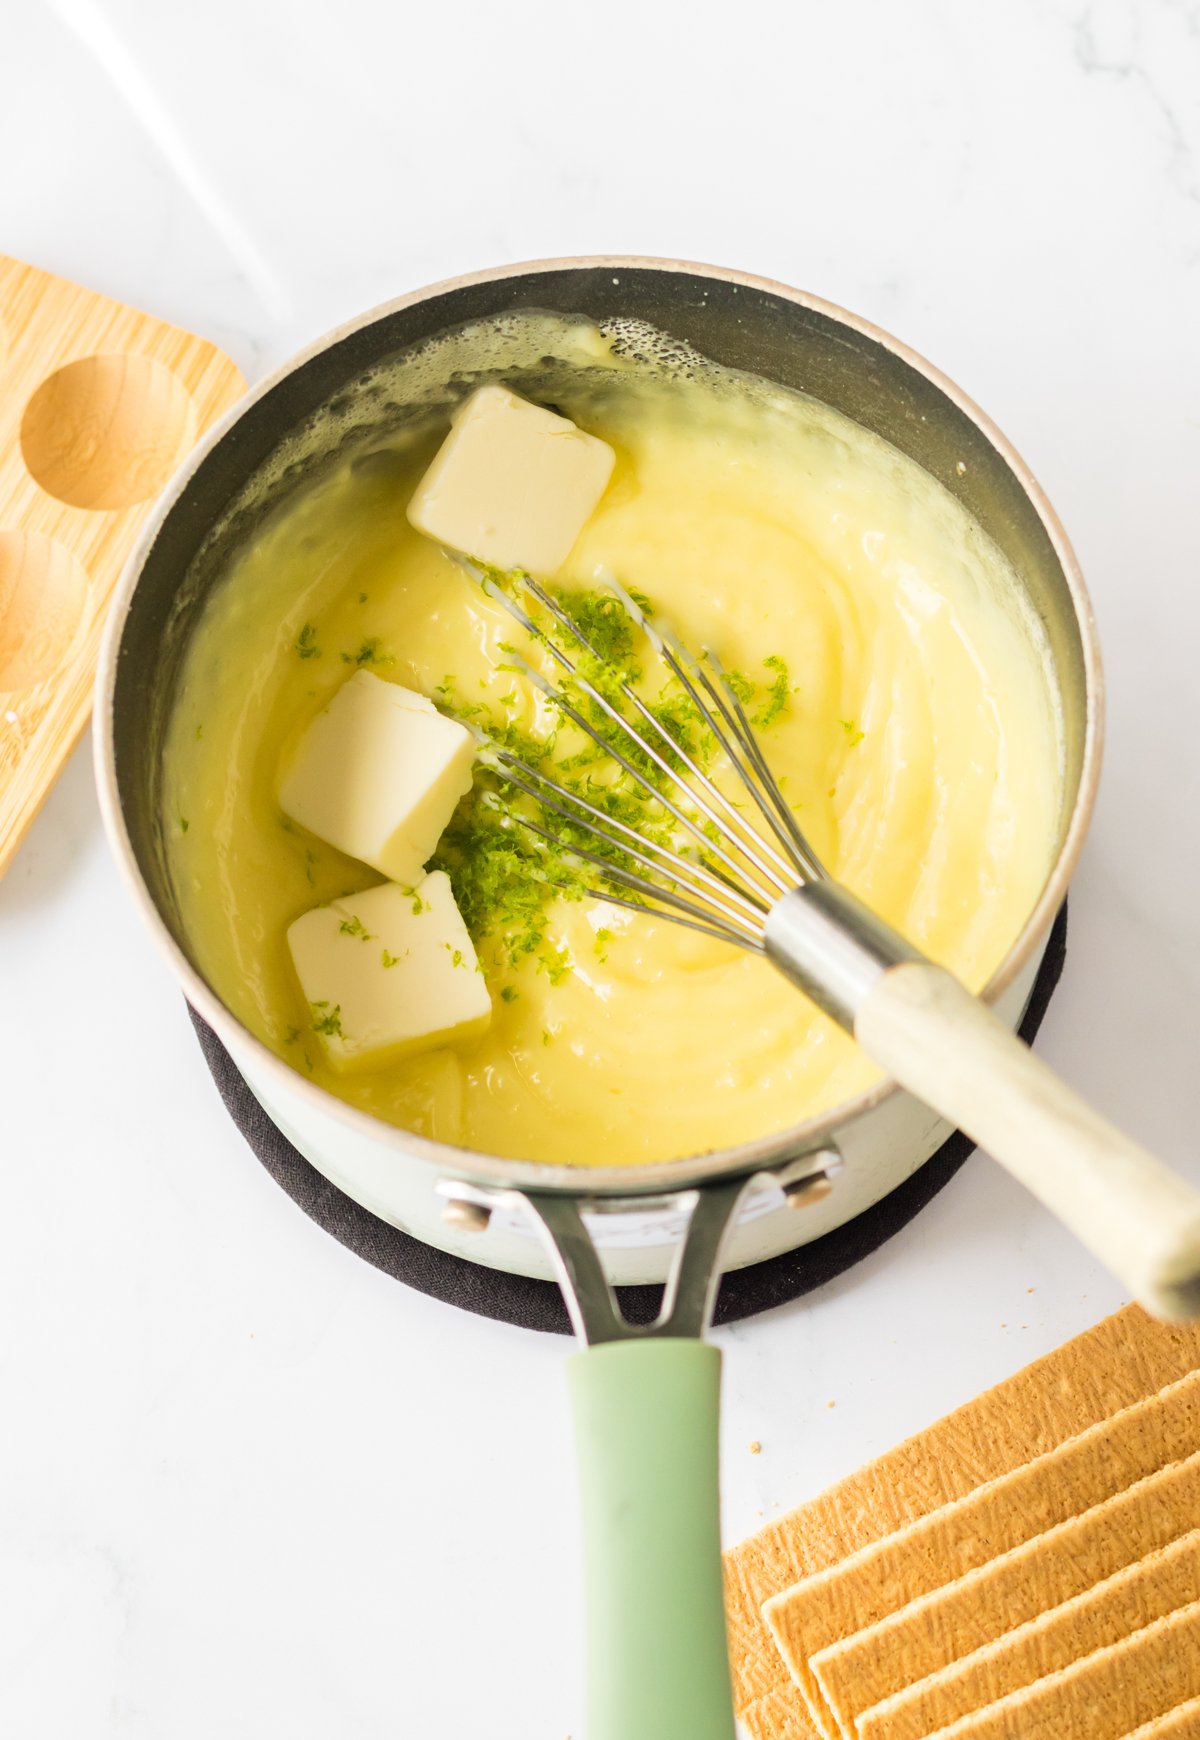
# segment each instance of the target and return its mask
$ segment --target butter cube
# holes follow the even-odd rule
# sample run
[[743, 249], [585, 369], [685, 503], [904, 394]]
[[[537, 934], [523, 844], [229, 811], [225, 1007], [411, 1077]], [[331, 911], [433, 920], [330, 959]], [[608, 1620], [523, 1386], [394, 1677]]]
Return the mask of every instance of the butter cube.
[[308, 912], [288, 927], [287, 938], [296, 975], [309, 1006], [313, 1028], [335, 1070], [343, 1072], [376, 1070], [408, 1054], [465, 1041], [485, 1031], [491, 1016], [491, 1003], [472, 944], [454, 900], [449, 880], [442, 871], [422, 877], [414, 891], [389, 882]]
[[409, 522], [420, 532], [439, 543], [503, 570], [520, 567], [540, 575], [552, 575], [565, 559], [608, 484], [616, 456], [607, 443], [577, 428], [573, 423], [496, 385], [478, 389], [455, 415], [450, 433], [415, 491], [407, 510]]
[[305, 732], [281, 780], [279, 799], [284, 813], [348, 855], [371, 865], [395, 882], [410, 886], [418, 882], [459, 799], [470, 789], [476, 742], [464, 726], [439, 714], [427, 698], [361, 669], [345, 683]]

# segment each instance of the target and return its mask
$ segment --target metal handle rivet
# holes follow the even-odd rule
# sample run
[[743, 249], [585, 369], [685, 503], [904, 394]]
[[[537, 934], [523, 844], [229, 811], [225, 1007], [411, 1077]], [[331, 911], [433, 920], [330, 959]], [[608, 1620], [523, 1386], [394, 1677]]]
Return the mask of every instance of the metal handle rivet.
[[826, 1199], [833, 1190], [832, 1180], [825, 1173], [796, 1180], [784, 1186], [784, 1195], [787, 1206], [793, 1208], [808, 1208]]
[[444, 1203], [442, 1210], [442, 1217], [445, 1224], [458, 1231], [475, 1233], [484, 1231], [489, 1227], [492, 1211], [490, 1207], [458, 1198], [451, 1198]]

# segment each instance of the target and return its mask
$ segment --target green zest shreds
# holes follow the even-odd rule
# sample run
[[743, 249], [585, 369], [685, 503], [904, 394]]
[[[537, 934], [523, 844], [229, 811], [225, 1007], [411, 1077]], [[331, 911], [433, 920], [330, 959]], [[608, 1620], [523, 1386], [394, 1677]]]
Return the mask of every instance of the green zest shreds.
[[340, 1004], [332, 1007], [326, 999], [311, 1003], [311, 1025], [315, 1033], [330, 1036], [343, 1036]]
[[634, 654], [635, 627], [618, 599], [613, 594], [558, 590], [553, 591], [554, 600], [590, 643], [596, 658], [606, 667], [618, 667], [621, 674], [634, 681], [642, 673]]
[[787, 664], [780, 656], [772, 655], [763, 660], [764, 667], [775, 674], [762, 704], [752, 718], [752, 722], [758, 729], [765, 729], [775, 722], [786, 711], [790, 704], [791, 691]]
[[760, 686], [741, 671], [724, 671], [725, 679], [744, 708], [759, 700], [756, 709], [748, 714], [751, 724], [757, 729], [767, 729], [789, 710], [792, 692], [787, 663], [777, 655], [772, 655], [763, 660], [763, 667], [773, 674], [773, 679], [760, 695]]
[[[645, 838], [698, 858], [702, 855], [661, 802], [661, 795], [680, 796], [672, 780], [626, 737], [585, 683], [648, 735], [645, 720], [636, 719], [623, 689], [632, 688], [680, 751], [707, 772], [717, 759], [718, 746], [695, 703], [659, 662], [617, 598], [609, 593], [550, 588], [556, 604], [580, 630], [593, 650], [586, 651], [522, 588], [520, 575], [487, 570], [487, 579], [516, 596], [536, 626], [523, 648], [501, 643], [503, 653], [536, 661], [538, 645], [560, 647], [576, 665], [575, 679], [553, 670], [564, 701], [597, 732], [604, 746], [597, 744], [564, 711], [560, 723], [542, 737], [494, 718], [478, 702], [463, 703], [450, 676], [436, 688], [438, 702], [448, 712], [486, 731], [494, 750], [506, 751]], [[554, 899], [579, 900], [604, 883], [604, 869], [577, 858], [571, 847], [586, 849], [608, 864], [638, 872], [643, 868], [618, 847], [596, 839], [582, 813], [578, 823], [553, 813], [505, 778], [503, 762], [490, 757], [479, 767], [473, 789], [459, 804], [430, 868], [446, 871], [468, 931], [477, 944], [489, 938], [500, 965], [514, 968], [531, 956], [554, 983], [570, 969], [569, 957], [546, 941], [547, 910]], [[743, 706], [758, 703], [752, 722], [764, 729], [786, 712], [792, 693], [785, 661], [775, 656], [763, 661], [772, 681], [760, 685], [738, 672], [729, 679]], [[547, 843], [513, 821], [517, 814], [555, 836]], [[683, 765], [667, 745], [654, 743], [670, 766]], [[634, 592], [633, 597], [647, 615], [654, 613], [650, 600]], [[600, 959], [611, 932], [596, 933]], [[636, 773], [621, 767], [609, 750], [619, 751]]]
[[339, 928], [340, 934], [355, 936], [365, 942], [373, 939], [373, 934], [366, 931], [359, 916], [353, 915], [352, 917], [341, 921]]
[[305, 622], [299, 632], [296, 643], [296, 649], [300, 658], [306, 660], [321, 657], [321, 650], [315, 645], [316, 627], [310, 622]]
[[384, 666], [395, 663], [393, 655], [380, 652], [380, 642], [378, 638], [370, 638], [364, 640], [357, 650], [341, 652], [342, 662], [359, 667], [371, 665]]
[[538, 952], [544, 942], [545, 909], [555, 894], [581, 899], [585, 886], [578, 875], [568, 870], [563, 858], [518, 827], [504, 825], [501, 815], [482, 801], [487, 790], [497, 791], [500, 782], [484, 785], [485, 774], [459, 806], [441, 842], [432, 867], [447, 871], [467, 930], [477, 943], [488, 936], [496, 939], [503, 962], [511, 967]]

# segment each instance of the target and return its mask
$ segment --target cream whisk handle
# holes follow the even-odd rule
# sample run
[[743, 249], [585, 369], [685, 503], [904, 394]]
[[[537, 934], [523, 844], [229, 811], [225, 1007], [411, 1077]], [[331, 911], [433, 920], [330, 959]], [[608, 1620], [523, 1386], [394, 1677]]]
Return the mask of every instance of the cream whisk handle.
[[929, 962], [906, 962], [885, 972], [867, 996], [855, 1021], [855, 1036], [870, 1057], [927, 1104], [968, 1133], [1081, 1239], [1151, 1311], [1170, 1319], [1200, 1315], [1200, 1192], [1104, 1119], [945, 970]]
[[1200, 1318], [1200, 1192], [1093, 1110], [951, 974], [916, 953], [841, 887], [820, 882], [781, 899], [766, 921], [768, 957], [855, 1036], [865, 1052], [908, 1090], [979, 1143], [1086, 1244], [1148, 1309], [1165, 1318]]

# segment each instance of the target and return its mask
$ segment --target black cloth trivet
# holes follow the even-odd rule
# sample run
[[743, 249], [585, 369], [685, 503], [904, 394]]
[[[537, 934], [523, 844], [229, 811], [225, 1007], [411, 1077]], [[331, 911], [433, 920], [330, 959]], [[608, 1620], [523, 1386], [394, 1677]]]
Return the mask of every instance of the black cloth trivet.
[[[352, 1251], [387, 1274], [436, 1299], [489, 1318], [525, 1328], [567, 1334], [571, 1328], [557, 1284], [494, 1270], [431, 1247], [371, 1214], [327, 1180], [285, 1138], [258, 1103], [215, 1033], [191, 1010], [203, 1053], [228, 1112], [267, 1171], [308, 1216]], [[714, 1317], [717, 1323], [734, 1321], [794, 1300], [837, 1276], [872, 1253], [901, 1230], [947, 1184], [973, 1151], [970, 1139], [956, 1132], [918, 1171], [862, 1215], [808, 1245], [723, 1276]], [[1066, 903], [1057, 916], [1019, 1033], [1032, 1043], [1064, 968], [1067, 934]], [[662, 1301], [661, 1285], [637, 1285], [618, 1288], [622, 1311], [633, 1324], [654, 1321]]]

